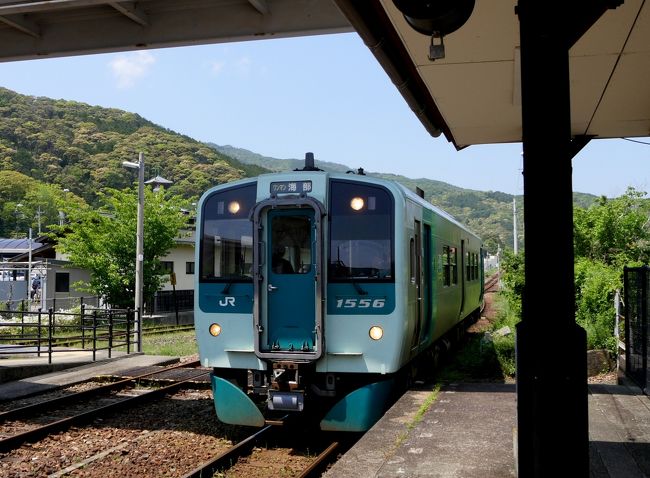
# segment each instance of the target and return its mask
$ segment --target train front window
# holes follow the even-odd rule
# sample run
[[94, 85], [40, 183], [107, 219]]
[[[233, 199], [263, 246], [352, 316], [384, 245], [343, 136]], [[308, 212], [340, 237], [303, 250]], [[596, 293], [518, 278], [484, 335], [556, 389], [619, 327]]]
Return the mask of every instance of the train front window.
[[365, 281], [385, 280], [394, 281], [393, 236], [392, 232], [393, 218], [393, 202], [390, 193], [383, 187], [348, 181], [332, 181], [330, 192], [330, 208], [329, 281], [361, 280]]
[[200, 276], [201, 280], [206, 281], [214, 280], [241, 281], [246, 282], [252, 280], [253, 246], [253, 225], [248, 216], [251, 209], [255, 205], [256, 193], [256, 182], [252, 184], [238, 187], [215, 193], [204, 202], [202, 214], [202, 226]]

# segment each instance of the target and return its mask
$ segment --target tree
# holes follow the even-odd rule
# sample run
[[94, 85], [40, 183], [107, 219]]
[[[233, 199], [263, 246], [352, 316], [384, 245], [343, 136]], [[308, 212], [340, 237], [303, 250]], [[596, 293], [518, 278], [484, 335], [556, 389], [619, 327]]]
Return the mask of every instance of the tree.
[[650, 259], [650, 204], [647, 199], [643, 199], [644, 193], [629, 187], [625, 194], [617, 198], [611, 199], [601, 197], [598, 202], [587, 209], [579, 207], [574, 207], [574, 236], [575, 254], [577, 258], [587, 258], [618, 266], [647, 263]]
[[[71, 207], [65, 211], [70, 223], [58, 229], [59, 236], [57, 250], [67, 255], [69, 260], [75, 265], [90, 271], [91, 279], [89, 283], [75, 284], [79, 288], [103, 297], [112, 306], [125, 308], [134, 306], [137, 209], [137, 190], [109, 190], [99, 195], [105, 204], [99, 211], [88, 207]], [[143, 287], [144, 297], [150, 297], [160, 288], [162, 276], [166, 273], [161, 269], [160, 259], [173, 247], [181, 229], [188, 221], [182, 209], [186, 204], [177, 196], [169, 196], [164, 192], [152, 192], [148, 186], [145, 190]]]
[[650, 206], [648, 200], [642, 197], [646, 194], [629, 187], [624, 195], [613, 199], [602, 197], [588, 209], [578, 207], [574, 208], [574, 241], [576, 261], [575, 268], [576, 321], [587, 330], [588, 347], [593, 348], [606, 348], [615, 353], [616, 343], [613, 335], [615, 316], [613, 310], [613, 301], [616, 290], [622, 288], [623, 267], [640, 265], [650, 261], [650, 222], [649, 218]]

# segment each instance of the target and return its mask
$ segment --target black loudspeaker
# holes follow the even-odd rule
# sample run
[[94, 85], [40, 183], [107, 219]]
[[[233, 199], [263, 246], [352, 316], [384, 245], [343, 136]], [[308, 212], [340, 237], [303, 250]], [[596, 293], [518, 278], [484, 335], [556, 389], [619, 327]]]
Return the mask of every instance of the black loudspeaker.
[[475, 0], [393, 0], [393, 2], [404, 16], [406, 20], [413, 29], [425, 35], [430, 36], [435, 35], [441, 37], [449, 34], [460, 28], [470, 17], [475, 4]]

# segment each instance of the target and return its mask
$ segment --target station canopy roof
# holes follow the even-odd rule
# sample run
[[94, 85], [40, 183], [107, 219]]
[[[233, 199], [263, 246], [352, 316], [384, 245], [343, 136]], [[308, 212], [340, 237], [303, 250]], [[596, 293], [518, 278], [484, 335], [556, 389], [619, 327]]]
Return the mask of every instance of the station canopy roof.
[[[430, 39], [412, 29], [390, 0], [146, 0], [134, 2], [111, 2], [104, 0], [48, 0], [34, 1], [0, 0], [0, 61], [6, 61], [127, 50], [343, 32], [357, 30], [428, 131], [435, 136], [441, 133], [458, 148], [470, 145], [521, 141], [521, 117], [519, 67], [519, 22], [515, 12], [516, 0], [477, 0], [471, 16], [464, 26], [444, 38], [446, 57], [432, 62], [427, 57]], [[644, 0], [626, 0], [617, 9], [607, 11], [570, 50], [572, 135], [605, 138], [650, 136], [650, 5]]]

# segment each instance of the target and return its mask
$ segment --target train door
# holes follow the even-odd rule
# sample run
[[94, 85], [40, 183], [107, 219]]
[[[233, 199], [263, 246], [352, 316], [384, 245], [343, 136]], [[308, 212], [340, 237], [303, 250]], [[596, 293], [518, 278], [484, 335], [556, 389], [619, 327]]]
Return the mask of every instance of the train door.
[[411, 280], [415, 287], [416, 299], [414, 310], [415, 326], [412, 344], [412, 347], [417, 347], [420, 341], [420, 337], [423, 312], [422, 267], [422, 251], [421, 228], [421, 222], [415, 219], [414, 228], [414, 241], [411, 253], [412, 268], [411, 271]]
[[461, 238], [461, 243], [460, 262], [461, 260], [460, 268], [461, 290], [461, 316], [465, 313], [466, 283], [470, 276], [467, 273], [467, 264], [469, 264], [469, 261], [467, 261], [465, 247], [465, 240]]
[[266, 261], [267, 335], [268, 342], [266, 346], [271, 350], [294, 351], [312, 351], [315, 344], [315, 292], [314, 275], [315, 269], [313, 247], [315, 241], [313, 224], [314, 214], [313, 210], [270, 210], [267, 217], [266, 257], [271, 259]]
[[424, 329], [421, 335], [421, 342], [424, 342], [430, 336], [433, 325], [432, 306], [432, 296], [431, 292], [432, 280], [431, 232], [431, 226], [427, 224], [424, 225], [423, 242], [423, 261], [422, 259], [423, 268], [422, 291], [423, 303], [422, 307], [423, 311]]
[[272, 198], [258, 203], [252, 210], [255, 231], [254, 240], [254, 325], [258, 338], [255, 344], [256, 355], [261, 359], [315, 361], [323, 354], [322, 328], [323, 324], [322, 292], [322, 234], [321, 221], [325, 211], [323, 205], [311, 197], [300, 198]]

